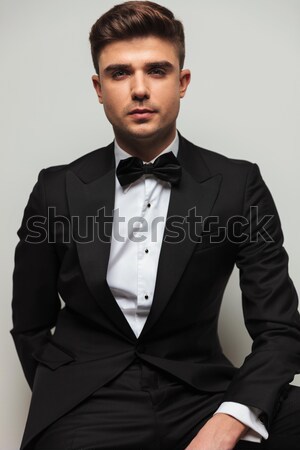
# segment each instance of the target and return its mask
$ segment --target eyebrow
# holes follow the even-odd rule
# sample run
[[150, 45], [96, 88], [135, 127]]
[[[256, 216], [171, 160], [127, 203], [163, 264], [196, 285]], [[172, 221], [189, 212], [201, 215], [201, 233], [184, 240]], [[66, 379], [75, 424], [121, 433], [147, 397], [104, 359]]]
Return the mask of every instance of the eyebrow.
[[[158, 61], [145, 63], [145, 67], [148, 69], [160, 67], [161, 68], [169, 69], [169, 70], [174, 68], [174, 65], [168, 61], [164, 60], [162, 61]], [[130, 64], [110, 64], [112, 65], [108, 65], [104, 70], [104, 73], [108, 74], [109, 73], [116, 70], [128, 70], [132, 69], [132, 65]]]

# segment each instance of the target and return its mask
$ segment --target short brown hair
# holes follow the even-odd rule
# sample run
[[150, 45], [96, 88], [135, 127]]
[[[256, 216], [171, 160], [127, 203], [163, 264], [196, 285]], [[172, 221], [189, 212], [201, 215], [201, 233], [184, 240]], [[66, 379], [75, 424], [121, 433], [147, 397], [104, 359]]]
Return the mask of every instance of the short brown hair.
[[98, 60], [100, 51], [108, 44], [115, 41], [129, 39], [137, 37], [144, 37], [152, 35], [165, 39], [173, 43], [177, 47], [180, 67], [182, 70], [185, 56], [185, 41], [183, 25], [180, 21], [175, 19], [174, 14], [167, 8], [151, 1], [127, 1], [123, 3], [116, 5], [100, 17], [91, 28], [89, 39], [90, 39], [93, 62], [96, 71], [99, 75], [99, 69]]

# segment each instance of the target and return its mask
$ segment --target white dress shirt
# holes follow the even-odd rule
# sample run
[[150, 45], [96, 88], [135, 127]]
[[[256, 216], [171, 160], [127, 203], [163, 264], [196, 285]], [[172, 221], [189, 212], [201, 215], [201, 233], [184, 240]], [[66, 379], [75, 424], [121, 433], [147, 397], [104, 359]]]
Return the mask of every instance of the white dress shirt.
[[[113, 226], [110, 254], [107, 275], [107, 282], [116, 300], [126, 319], [137, 337], [139, 336], [148, 316], [152, 303], [156, 279], [159, 256], [161, 248], [165, 223], [171, 191], [171, 186], [169, 182], [158, 179], [151, 175], [144, 175], [139, 179], [127, 186], [122, 187], [116, 176], [116, 183]], [[260, 410], [233, 402], [223, 402], [215, 413], [227, 413], [251, 428], [242, 439], [260, 443], [262, 437], [266, 439], [268, 435], [266, 428], [258, 418]], [[115, 139], [115, 161], [117, 167], [120, 160], [132, 156], [120, 148]], [[172, 151], [177, 157], [179, 145], [179, 139], [177, 131], [173, 142], [159, 154]]]

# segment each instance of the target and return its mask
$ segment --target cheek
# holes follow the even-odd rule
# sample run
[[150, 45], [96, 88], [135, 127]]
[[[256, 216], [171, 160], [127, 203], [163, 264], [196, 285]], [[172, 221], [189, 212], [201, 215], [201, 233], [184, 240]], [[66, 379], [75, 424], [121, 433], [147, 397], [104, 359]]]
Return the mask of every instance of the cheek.
[[172, 92], [174, 93], [172, 95], [169, 94], [166, 98], [165, 104], [166, 106], [166, 113], [170, 116], [176, 116], [178, 113], [179, 108], [180, 104], [180, 100], [179, 96], [175, 94], [173, 90]]
[[105, 92], [103, 95], [103, 104], [106, 114], [110, 116], [116, 116], [121, 112], [122, 106], [123, 105], [124, 105], [123, 99], [120, 93], [109, 92]]
[[178, 86], [174, 84], [171, 85], [167, 85], [162, 88], [159, 97], [168, 111], [172, 113], [173, 109], [177, 110], [180, 102], [180, 95]]
[[103, 88], [102, 95], [103, 93], [103, 101], [107, 106], [110, 109], [116, 109], [121, 108], [121, 104], [122, 106], [126, 100], [126, 95], [128, 98], [128, 94], [125, 85], [117, 84], [119, 85], [108, 86], [110, 87]]

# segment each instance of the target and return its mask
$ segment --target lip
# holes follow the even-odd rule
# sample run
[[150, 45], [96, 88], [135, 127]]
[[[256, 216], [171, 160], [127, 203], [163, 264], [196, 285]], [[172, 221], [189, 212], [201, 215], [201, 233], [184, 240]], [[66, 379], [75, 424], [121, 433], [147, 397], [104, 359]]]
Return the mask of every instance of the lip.
[[138, 108], [133, 110], [128, 114], [134, 118], [139, 119], [146, 119], [151, 117], [156, 111], [144, 108], [142, 109], [138, 109]]
[[136, 108], [132, 110], [129, 114], [133, 114], [137, 113], [139, 114], [151, 112], [154, 112], [154, 110], [151, 110], [147, 108]]

